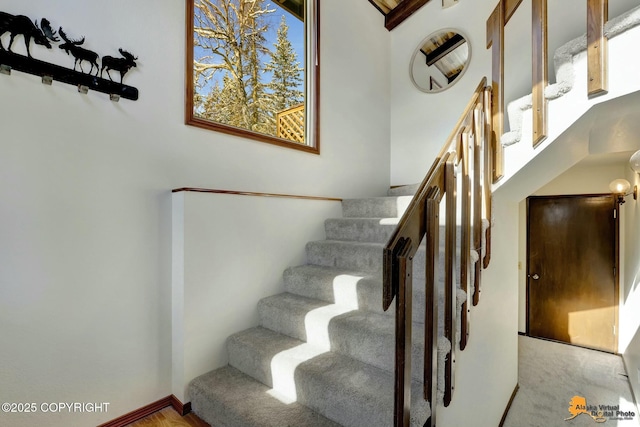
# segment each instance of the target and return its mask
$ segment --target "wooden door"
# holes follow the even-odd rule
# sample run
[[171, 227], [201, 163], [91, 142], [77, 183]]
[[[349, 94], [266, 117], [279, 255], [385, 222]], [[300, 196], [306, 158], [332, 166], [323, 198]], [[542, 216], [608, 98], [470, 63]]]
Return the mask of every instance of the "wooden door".
[[527, 239], [528, 243], [527, 318], [527, 327], [529, 335], [612, 352], [617, 350], [616, 332], [618, 297], [617, 274], [617, 205], [612, 195], [599, 195], [595, 196], [528, 197]]

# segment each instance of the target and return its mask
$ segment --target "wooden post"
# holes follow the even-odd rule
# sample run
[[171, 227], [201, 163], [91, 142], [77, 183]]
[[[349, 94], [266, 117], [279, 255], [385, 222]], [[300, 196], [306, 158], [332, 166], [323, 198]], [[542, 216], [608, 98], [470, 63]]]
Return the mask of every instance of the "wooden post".
[[467, 344], [468, 332], [468, 320], [467, 311], [470, 299], [468, 291], [469, 275], [471, 227], [471, 189], [470, 174], [469, 170], [470, 164], [469, 144], [474, 140], [472, 132], [472, 128], [465, 128], [461, 135], [462, 145], [461, 156], [462, 160], [461, 205], [461, 223], [460, 258], [460, 279], [461, 289], [467, 294], [467, 298], [461, 309], [461, 313], [460, 350], [464, 350]]
[[[491, 155], [490, 143], [492, 138], [492, 120], [488, 119], [492, 116], [493, 105], [492, 104], [493, 98], [491, 95], [492, 88], [488, 86], [485, 90], [484, 103], [484, 108], [486, 119], [486, 124], [487, 130], [485, 134], [484, 148], [485, 152], [485, 174], [483, 188], [485, 212], [485, 216], [491, 224], [492, 213], [491, 182], [491, 165], [494, 160]], [[486, 229], [485, 240], [485, 255], [482, 262], [485, 269], [489, 266], [491, 255], [491, 225]], [[474, 297], [474, 305], [477, 305], [477, 299]], [[482, 253], [479, 254], [482, 258]], [[479, 293], [478, 289], [475, 291]]]
[[548, 82], [548, 59], [547, 0], [532, 0], [532, 68], [532, 95], [533, 129], [532, 141], [534, 147], [541, 143], [547, 136], [547, 117], [548, 105], [544, 92]]
[[436, 426], [437, 388], [437, 374], [438, 370], [437, 363], [438, 315], [437, 282], [438, 284], [437, 272], [439, 248], [439, 202], [436, 195], [427, 199], [425, 213], [427, 227], [426, 244], [426, 250], [427, 256], [426, 260], [425, 299], [425, 334], [423, 383], [425, 400], [429, 401], [431, 409], [431, 415], [425, 427], [431, 427]]
[[608, 93], [608, 41], [604, 34], [604, 27], [608, 19], [608, 0], [587, 0], [587, 41], [588, 47], [587, 51], [588, 63], [588, 94], [591, 97]]
[[497, 182], [503, 175], [504, 162], [503, 155], [503, 148], [500, 141], [504, 130], [504, 36], [505, 14], [503, 1], [501, 1], [496, 7], [487, 22], [487, 48], [492, 48], [492, 101], [493, 105], [492, 128], [493, 134], [491, 139], [491, 143], [493, 154], [493, 165], [492, 178], [493, 182]]
[[445, 362], [445, 375], [444, 406], [448, 407], [452, 399], [454, 379], [454, 372], [453, 365], [455, 356], [456, 336], [456, 319], [455, 315], [456, 309], [456, 291], [455, 268], [456, 240], [456, 190], [457, 188], [454, 163], [452, 159], [446, 162], [445, 171], [446, 204], [445, 237], [445, 276], [444, 285], [445, 289], [444, 330], [444, 334], [451, 344], [451, 349], [448, 357]]
[[408, 256], [411, 246], [410, 239], [402, 240], [402, 246], [398, 257], [399, 265], [399, 287], [396, 299], [396, 345], [395, 384], [394, 427], [410, 427], [411, 387], [411, 371], [412, 337], [412, 259]]
[[474, 265], [474, 282], [473, 305], [477, 305], [479, 301], [480, 285], [481, 281], [482, 231], [482, 205], [483, 203], [481, 165], [482, 159], [482, 146], [485, 140], [485, 128], [483, 107], [485, 93], [478, 106], [474, 111], [474, 120], [475, 134], [473, 155], [474, 163], [473, 192], [473, 245], [478, 254], [479, 259]]

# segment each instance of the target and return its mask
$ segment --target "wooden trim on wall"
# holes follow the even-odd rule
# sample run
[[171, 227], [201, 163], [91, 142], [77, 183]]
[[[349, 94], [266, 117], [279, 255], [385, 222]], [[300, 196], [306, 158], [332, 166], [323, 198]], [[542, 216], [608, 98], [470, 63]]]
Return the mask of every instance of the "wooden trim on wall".
[[382, 15], [386, 16], [386, 14], [382, 8], [373, 0], [369, 0], [369, 3], [373, 5]]
[[397, 26], [414, 13], [423, 6], [431, 0], [405, 0], [400, 3], [392, 10], [385, 16], [385, 28], [390, 31]]
[[183, 404], [175, 395], [171, 395], [170, 397], [171, 401], [171, 405], [175, 411], [179, 413], [182, 417], [190, 413], [192, 409], [191, 408], [191, 402], [188, 402]]
[[187, 415], [191, 410], [191, 402], [184, 404], [173, 395], [171, 395], [123, 415], [115, 419], [97, 426], [100, 427], [123, 427], [127, 425], [140, 420], [152, 414], [170, 406], [182, 416]]
[[238, 195], [247, 196], [267, 197], [299, 199], [310, 200], [329, 201], [342, 202], [343, 199], [339, 198], [325, 197], [302, 195], [296, 195], [273, 193], [250, 192], [244, 191], [199, 188], [187, 187], [173, 189], [171, 193], [186, 192], [194, 192], [218, 194]]
[[519, 389], [519, 384], [517, 383], [504, 411], [504, 412], [498, 427], [503, 427], [507, 417], [509, 411], [512, 405], [517, 393]]

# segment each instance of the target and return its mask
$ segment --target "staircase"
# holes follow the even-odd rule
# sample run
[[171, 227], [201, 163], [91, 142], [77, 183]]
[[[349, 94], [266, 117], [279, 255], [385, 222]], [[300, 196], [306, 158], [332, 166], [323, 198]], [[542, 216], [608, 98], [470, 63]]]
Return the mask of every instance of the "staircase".
[[[387, 295], [385, 244], [404, 239], [396, 235], [401, 218], [416, 193], [423, 197], [437, 199], [442, 173], [432, 169], [422, 185], [391, 190], [387, 197], [345, 200], [342, 204], [343, 217], [325, 220], [326, 240], [310, 242], [306, 246], [308, 264], [289, 268], [283, 274], [284, 293], [265, 298], [258, 303], [259, 326], [232, 335], [227, 339], [228, 366], [207, 373], [191, 381], [187, 393], [194, 412], [213, 426], [389, 426], [397, 423], [398, 405], [397, 363], [395, 351], [397, 322], [393, 305], [385, 312], [381, 302], [400, 297], [398, 293]], [[550, 107], [550, 131], [548, 140], [534, 148], [529, 142], [532, 125], [531, 96], [515, 101], [509, 108], [510, 131], [501, 138], [505, 146], [512, 144], [507, 152], [507, 174], [493, 188], [498, 188], [518, 174], [516, 181], [527, 174], [521, 170], [533, 158], [550, 163], [549, 157], [562, 158], [568, 165], [570, 155], [555, 153], [564, 144], [551, 144], [598, 101], [588, 100], [583, 89], [584, 37], [562, 46], [557, 55], [557, 83], [546, 88], [545, 95]], [[424, 330], [426, 249], [423, 241], [412, 259], [413, 300], [411, 346], [411, 426], [423, 426], [433, 418], [430, 403], [422, 398], [425, 345]], [[453, 349], [443, 330], [445, 260], [444, 251], [445, 230], [441, 227], [437, 294], [438, 320], [437, 357], [437, 401], [442, 402], [447, 388], [445, 367], [454, 358], [452, 350], [461, 349], [461, 335], [456, 335]], [[463, 116], [436, 162], [451, 152], [469, 168], [476, 156], [468, 159], [461, 152], [471, 145], [467, 139], [482, 139], [492, 131], [490, 124], [483, 130], [483, 114], [491, 118], [490, 108], [476, 117]], [[610, 38], [636, 27], [640, 21], [640, 7], [622, 17], [613, 19], [606, 26]], [[456, 268], [455, 312], [463, 314], [468, 310], [469, 296], [461, 288], [460, 268]], [[488, 258], [472, 249], [468, 268], [471, 276], [480, 271], [481, 257], [486, 265]], [[491, 174], [491, 157], [488, 163], [472, 169]], [[460, 238], [463, 233], [457, 230], [457, 260], [461, 259]], [[455, 315], [456, 331], [465, 330], [459, 317]], [[488, 222], [484, 221], [483, 227], [473, 226], [484, 237]], [[481, 196], [473, 196], [474, 200], [485, 198], [488, 185], [484, 185]], [[527, 150], [526, 156], [515, 156], [514, 150]], [[485, 203], [490, 218], [490, 195]], [[621, 96], [613, 88], [609, 97]], [[555, 113], [572, 109], [572, 115]], [[490, 242], [473, 245], [490, 248]], [[411, 231], [411, 224], [405, 224], [405, 231]], [[565, 144], [566, 150], [579, 151]], [[584, 98], [578, 109], [578, 97]], [[474, 183], [482, 179], [478, 176], [473, 178]], [[471, 286], [467, 293], [476, 294]], [[475, 283], [474, 276], [467, 283]]]
[[[194, 413], [213, 426], [388, 426], [393, 424], [395, 320], [394, 310], [382, 311], [382, 251], [417, 187], [391, 190], [388, 197], [344, 200], [342, 204], [343, 217], [325, 220], [326, 240], [310, 242], [306, 246], [308, 264], [287, 269], [283, 276], [285, 293], [265, 298], [258, 303], [260, 325], [228, 337], [227, 344], [229, 365], [200, 376], [191, 382], [188, 391]], [[421, 386], [424, 346], [423, 326], [424, 318], [424, 276], [425, 252], [424, 245], [418, 250], [414, 264], [413, 353], [412, 357], [413, 373], [411, 426], [422, 426], [430, 415], [430, 404], [423, 399]], [[439, 384], [443, 382], [445, 361], [451, 346], [440, 330], [438, 342]], [[466, 294], [458, 289], [458, 311], [466, 300]], [[444, 291], [439, 294], [440, 306], [444, 305]], [[442, 386], [438, 397], [442, 400]]]

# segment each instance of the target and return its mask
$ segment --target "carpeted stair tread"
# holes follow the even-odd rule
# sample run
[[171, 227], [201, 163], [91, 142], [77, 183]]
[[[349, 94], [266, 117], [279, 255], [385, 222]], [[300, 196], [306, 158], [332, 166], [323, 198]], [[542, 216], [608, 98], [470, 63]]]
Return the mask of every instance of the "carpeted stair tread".
[[[386, 426], [392, 424], [393, 402], [393, 372], [395, 340], [395, 304], [386, 313], [382, 309], [382, 259], [383, 249], [412, 196], [344, 200], [343, 207], [344, 218], [327, 219], [325, 223], [327, 240], [309, 242], [306, 247], [308, 265], [288, 268], [283, 275], [285, 293], [261, 299], [257, 307], [261, 325], [230, 336], [227, 341], [229, 367], [216, 370], [195, 380], [189, 391], [192, 401], [199, 400], [196, 406], [209, 415], [202, 417], [216, 426], [333, 425], [332, 421], [345, 426]], [[424, 265], [426, 256], [425, 245], [421, 243], [414, 258], [413, 289], [413, 339], [412, 356], [414, 387], [412, 402], [413, 426], [422, 426], [429, 415], [429, 404], [423, 400], [420, 389], [424, 352]], [[439, 321], [438, 356], [438, 401], [443, 397], [444, 361], [450, 351], [451, 343], [442, 336], [443, 323]], [[438, 316], [444, 318], [444, 248], [444, 228], [440, 228], [438, 275]], [[244, 408], [238, 408], [232, 394], [242, 395], [245, 387], [249, 396], [259, 392], [264, 395], [255, 408], [244, 399]], [[458, 289], [456, 295], [458, 314], [467, 295]], [[259, 414], [273, 410], [274, 416], [251, 416], [255, 411]], [[281, 403], [283, 399], [295, 403], [291, 406]], [[457, 228], [457, 241], [461, 237]]]
[[327, 240], [340, 240], [366, 242], [381, 243], [387, 243], [393, 232], [397, 226], [399, 218], [333, 218], [325, 220], [325, 231]]
[[355, 299], [358, 308], [371, 311], [382, 312], [382, 275], [324, 266], [309, 264], [287, 268], [283, 275], [284, 287], [287, 292], [332, 303], [353, 304]]
[[[332, 304], [320, 303], [316, 300], [285, 293], [263, 299], [259, 303], [260, 325], [274, 331], [353, 358], [391, 372], [394, 368], [395, 324], [395, 317]], [[423, 318], [420, 323], [415, 323], [413, 329], [413, 376], [419, 381], [422, 377], [424, 346], [424, 333]], [[441, 297], [439, 312], [443, 312], [444, 297]], [[442, 323], [439, 329], [439, 334], [444, 335]], [[422, 311], [419, 317], [424, 316], [424, 311]], [[442, 361], [446, 355], [442, 354]]]
[[[345, 426], [387, 426], [391, 421], [393, 406], [393, 374], [363, 362], [332, 352], [324, 352], [317, 347], [261, 327], [256, 327], [234, 335], [228, 341], [229, 354], [232, 365], [236, 368], [266, 385], [274, 387], [276, 393], [289, 398], [294, 398], [300, 403]], [[420, 384], [415, 383], [416, 394], [413, 400], [413, 412], [424, 422], [428, 416], [429, 406], [427, 402], [422, 401], [419, 391]], [[282, 366], [288, 366], [288, 372], [293, 372], [293, 377], [288, 380], [280, 380], [274, 385], [271, 375], [272, 369], [282, 372]]]
[[[353, 271], [360, 271], [370, 275], [381, 274], [383, 266], [383, 249], [385, 245], [381, 243], [346, 241], [334, 240], [309, 241], [306, 246], [307, 260], [309, 264]], [[425, 245], [421, 243], [413, 259], [414, 271], [414, 279], [425, 279], [425, 273], [424, 267], [426, 256]], [[444, 276], [444, 249], [440, 246], [439, 257], [439, 267], [438, 276], [441, 280]], [[459, 249], [456, 249], [456, 263], [460, 262]], [[459, 280], [459, 269], [456, 269], [458, 282]]]
[[284, 403], [269, 394], [270, 388], [246, 375], [231, 366], [226, 366], [198, 377], [192, 381], [188, 388], [193, 412], [213, 427], [239, 426], [246, 427], [339, 427], [341, 426], [305, 406], [298, 403]]
[[[310, 408], [347, 427], [389, 426], [393, 424], [393, 398], [394, 380], [393, 375], [372, 366], [330, 352], [321, 355], [300, 365], [296, 373], [296, 382], [302, 385], [298, 393], [298, 400]], [[423, 398], [422, 383], [412, 382], [411, 415], [411, 427], [422, 427], [430, 415], [430, 405]], [[323, 396], [319, 400], [316, 396]]]
[[310, 264], [367, 272], [382, 272], [382, 256], [383, 244], [379, 243], [342, 241], [333, 240], [312, 241], [306, 244], [307, 255], [307, 259]]
[[[284, 273], [284, 287], [287, 292], [301, 296], [336, 304], [347, 305], [360, 310], [369, 311], [394, 317], [395, 311], [394, 304], [385, 312], [382, 306], [382, 275], [357, 272], [329, 267], [314, 265], [303, 265], [289, 268]], [[415, 279], [413, 289], [414, 306], [413, 315], [413, 321], [423, 323], [424, 301], [424, 279]]]
[[387, 193], [388, 196], [414, 196], [418, 189], [419, 189], [420, 183], [415, 184], [405, 185], [394, 187], [389, 189]]
[[396, 196], [394, 197], [380, 197], [353, 199], [344, 199], [342, 202], [343, 217], [368, 218], [394, 218], [401, 217], [413, 198], [412, 196]]

